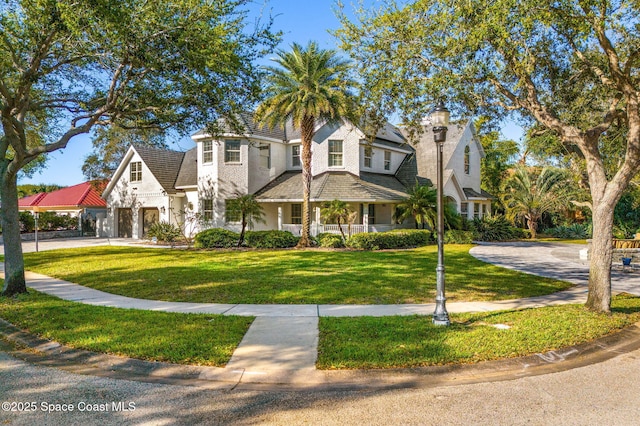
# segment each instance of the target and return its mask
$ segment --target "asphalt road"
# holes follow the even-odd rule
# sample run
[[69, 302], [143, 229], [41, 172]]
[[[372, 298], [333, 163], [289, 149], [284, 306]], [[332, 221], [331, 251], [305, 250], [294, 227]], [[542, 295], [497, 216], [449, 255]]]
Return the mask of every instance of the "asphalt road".
[[[0, 351], [0, 399], [3, 403], [0, 419], [1, 425], [196, 425], [200, 424], [277, 425], [317, 424], [328, 425], [414, 425], [585, 425], [590, 424], [627, 425], [638, 424], [640, 417], [640, 349], [601, 363], [562, 372], [507, 381], [416, 389], [387, 389], [372, 391], [281, 391], [273, 387], [265, 390], [219, 391], [195, 387], [144, 383], [72, 374], [54, 368], [35, 366], [15, 359]], [[6, 411], [6, 402], [16, 409], [36, 408], [34, 411]]]

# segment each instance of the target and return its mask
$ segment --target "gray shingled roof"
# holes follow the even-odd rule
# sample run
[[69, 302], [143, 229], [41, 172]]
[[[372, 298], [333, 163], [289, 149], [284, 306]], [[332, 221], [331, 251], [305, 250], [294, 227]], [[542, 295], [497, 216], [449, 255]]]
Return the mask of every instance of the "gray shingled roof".
[[[244, 113], [240, 115], [240, 121], [244, 126], [245, 130], [245, 134], [257, 137], [263, 137], [280, 140], [296, 140], [301, 138], [301, 133], [300, 129], [294, 128], [289, 119], [284, 128], [280, 127], [270, 129], [265, 126], [258, 126], [251, 113]], [[386, 123], [377, 133], [376, 138], [376, 142], [384, 145], [394, 146], [406, 144], [407, 142], [400, 129], [390, 123]], [[219, 123], [221, 124], [224, 131], [230, 133], [236, 132], [226, 123], [224, 119], [220, 119]], [[200, 136], [209, 134], [206, 129], [202, 129], [192, 135], [194, 136]]]
[[139, 146], [136, 146], [135, 149], [151, 172], [165, 191], [168, 193], [174, 193], [176, 192], [174, 187], [185, 153], [176, 151], [158, 149]]
[[[363, 172], [360, 177], [346, 172], [326, 172], [313, 178], [311, 189], [311, 201], [330, 201], [336, 199], [344, 201], [398, 201], [407, 197], [406, 189], [402, 183], [392, 175], [387, 175]], [[273, 181], [256, 193], [256, 198], [261, 201], [302, 202], [302, 172], [285, 172]]]
[[424, 177], [418, 176], [416, 154], [414, 153], [406, 156], [396, 172], [396, 178], [406, 187], [413, 187], [417, 183], [421, 185], [433, 185], [430, 179]]
[[182, 161], [178, 175], [175, 183], [175, 187], [177, 188], [193, 186], [197, 186], [198, 181], [197, 170], [197, 148], [193, 148], [186, 152]]
[[463, 188], [464, 193], [467, 198], [479, 198], [494, 199], [495, 197], [482, 189], [480, 193], [471, 188]]

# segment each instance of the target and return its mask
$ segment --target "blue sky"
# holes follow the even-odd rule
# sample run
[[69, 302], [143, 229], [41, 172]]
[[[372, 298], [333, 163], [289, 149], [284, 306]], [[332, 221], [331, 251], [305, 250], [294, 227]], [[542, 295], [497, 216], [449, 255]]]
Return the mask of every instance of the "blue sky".
[[[283, 31], [283, 40], [279, 47], [285, 50], [294, 42], [305, 45], [312, 40], [318, 42], [321, 48], [337, 48], [335, 39], [330, 35], [329, 31], [339, 28], [339, 23], [334, 12], [335, 2], [331, 0], [271, 0], [264, 10], [268, 13], [270, 9], [275, 18], [274, 29]], [[56, 184], [64, 186], [74, 185], [84, 181], [81, 169], [84, 159], [91, 152], [91, 141], [89, 135], [81, 135], [72, 139], [64, 150], [50, 154], [46, 169], [30, 178], [22, 178], [18, 184], [35, 183]], [[503, 136], [513, 139], [519, 140], [522, 131], [517, 125], [506, 125], [503, 129]], [[185, 150], [193, 147], [193, 142], [188, 138], [172, 142], [172, 149]], [[352, 10], [351, 2], [345, 1], [347, 11]], [[368, 0], [370, 4], [380, 3], [375, 0]]]

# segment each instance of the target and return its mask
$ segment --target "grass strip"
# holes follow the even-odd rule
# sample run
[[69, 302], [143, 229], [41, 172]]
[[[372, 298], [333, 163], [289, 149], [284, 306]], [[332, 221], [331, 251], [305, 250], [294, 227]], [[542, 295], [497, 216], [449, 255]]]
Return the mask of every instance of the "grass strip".
[[[276, 250], [243, 250], [211, 251], [179, 250], [100, 246], [25, 254], [26, 269], [114, 294], [144, 299], [208, 303], [355, 304], [431, 303], [435, 296], [437, 247], [430, 246], [409, 250], [378, 251]], [[445, 245], [447, 269], [447, 297], [449, 301], [477, 301], [515, 299], [549, 294], [571, 287], [569, 283], [522, 273], [481, 262], [469, 254], [470, 245]]]
[[320, 336], [317, 366], [321, 369], [366, 369], [425, 366], [476, 362], [522, 356], [549, 351], [594, 340], [619, 330], [640, 320], [640, 298], [627, 295], [614, 297], [611, 315], [597, 314], [586, 310], [583, 305], [568, 305], [513, 311], [451, 315], [452, 325], [448, 327], [433, 326], [430, 317], [418, 316], [398, 317], [320, 318]]
[[28, 294], [12, 297], [0, 297], [0, 317], [25, 330], [40, 336], [75, 348], [147, 360], [196, 365], [225, 366], [252, 322], [253, 317], [228, 316], [204, 314], [183, 314], [92, 306], [63, 300], [30, 290]]

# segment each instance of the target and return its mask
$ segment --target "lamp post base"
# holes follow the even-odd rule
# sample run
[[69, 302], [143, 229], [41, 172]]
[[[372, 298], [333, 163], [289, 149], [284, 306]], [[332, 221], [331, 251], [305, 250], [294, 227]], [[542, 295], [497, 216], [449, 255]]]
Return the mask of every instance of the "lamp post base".
[[439, 326], [450, 326], [450, 321], [448, 316], [445, 312], [445, 314], [437, 316], [434, 314], [432, 321], [433, 324]]

